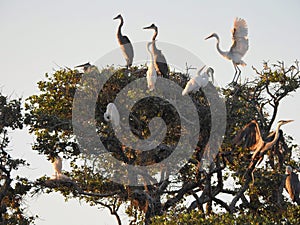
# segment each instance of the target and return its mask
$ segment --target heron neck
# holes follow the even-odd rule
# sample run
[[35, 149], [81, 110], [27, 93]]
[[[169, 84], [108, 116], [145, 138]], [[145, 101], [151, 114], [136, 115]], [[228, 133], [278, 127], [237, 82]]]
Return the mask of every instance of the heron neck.
[[279, 130], [281, 126], [282, 125], [278, 124], [277, 125], [275, 133], [275, 136], [271, 143], [271, 145], [275, 144], [277, 141], [279, 137]]
[[149, 53], [151, 58], [151, 62], [153, 62], [154, 61], [152, 52], [151, 52], [149, 48], [150, 44], [147, 45], [147, 50]]
[[152, 38], [153, 41], [155, 41], [158, 34], [158, 29], [155, 29], [155, 32]]
[[122, 36], [121, 29], [124, 23], [123, 21], [123, 17], [122, 19], [121, 17], [120, 22], [118, 29], [118, 34], [117, 32], [118, 36]]
[[217, 39], [217, 43], [216, 44], [217, 50], [222, 56], [227, 57], [227, 53], [221, 50], [220, 47], [220, 40], [218, 36], [214, 37]]
[[158, 49], [156, 47], [156, 41], [154, 40], [152, 40], [152, 50], [153, 54], [156, 53], [157, 53]]

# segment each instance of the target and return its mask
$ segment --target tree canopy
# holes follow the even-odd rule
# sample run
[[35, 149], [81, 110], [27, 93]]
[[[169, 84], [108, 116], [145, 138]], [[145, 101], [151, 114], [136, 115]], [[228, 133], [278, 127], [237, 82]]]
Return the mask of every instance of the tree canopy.
[[21, 113], [21, 99], [10, 100], [7, 96], [5, 96], [0, 93], [0, 185], [0, 224], [31, 224], [35, 218], [34, 216], [27, 216], [25, 212], [26, 207], [23, 204], [23, 199], [32, 187], [27, 178], [19, 176], [14, 176], [13, 172], [18, 170], [20, 167], [29, 165], [24, 159], [14, 159], [10, 153], [12, 150], [9, 145], [10, 139], [8, 135], [10, 130], [21, 129], [23, 128], [23, 116]]
[[[264, 64], [262, 69], [253, 68], [254, 78], [241, 83], [230, 84], [224, 88], [216, 87], [211, 83], [206, 87], [188, 95], [197, 109], [200, 127], [199, 133], [187, 133], [198, 138], [192, 155], [177, 173], [170, 175], [169, 170], [165, 168], [156, 168], [149, 171], [157, 176], [138, 171], [138, 177], [131, 177], [131, 170], [111, 171], [129, 177], [128, 184], [119, 183], [111, 179], [111, 174], [103, 172], [103, 168], [115, 168], [113, 162], [105, 160], [104, 153], [106, 149], [114, 158], [125, 164], [145, 166], [161, 162], [174, 153], [174, 148], [178, 145], [182, 132], [189, 132], [181, 129], [180, 115], [168, 100], [159, 98], [142, 98], [133, 108], [129, 115], [129, 126], [128, 131], [143, 140], [151, 136], [149, 121], [158, 116], [166, 122], [166, 133], [160, 144], [149, 151], [141, 151], [126, 146], [117, 137], [112, 125], [103, 118], [107, 104], [113, 101], [126, 85], [145, 76], [146, 68], [142, 66], [129, 69], [109, 67], [100, 70], [89, 71], [90, 83], [81, 82], [83, 75], [80, 71], [67, 68], [60, 69], [51, 74], [46, 74], [44, 80], [38, 82], [39, 93], [26, 99], [24, 121], [21, 112], [19, 101], [7, 102], [6, 97], [1, 97], [0, 131], [3, 136], [1, 148], [1, 183], [5, 184], [1, 190], [0, 196], [12, 196], [5, 207], [11, 207], [13, 196], [21, 196], [29, 191], [33, 194], [56, 191], [60, 193], [68, 199], [74, 198], [85, 201], [90, 204], [108, 208], [116, 218], [118, 224], [122, 224], [119, 213], [123, 205], [132, 224], [285, 224], [300, 224], [299, 217], [300, 208], [283, 196], [286, 164], [299, 168], [299, 160], [292, 157], [297, 146], [292, 137], [282, 131], [278, 140], [273, 148], [263, 154], [264, 159], [258, 167], [253, 161], [250, 149], [233, 144], [233, 140], [239, 131], [249, 122], [255, 119], [258, 123], [263, 137], [267, 137], [277, 118], [278, 111], [283, 99], [297, 91], [300, 85], [299, 66], [297, 61], [288, 67], [282, 61], [272, 65]], [[22, 128], [23, 124], [29, 127], [29, 132], [35, 135], [34, 150], [49, 157], [49, 161], [59, 155], [70, 162], [71, 170], [63, 172], [69, 179], [52, 179], [46, 175], [37, 180], [29, 182], [23, 178], [16, 178], [15, 188], [11, 187], [10, 171], [26, 163], [21, 160], [12, 160], [4, 149], [7, 145], [6, 128]], [[85, 135], [85, 128], [94, 122], [97, 134], [105, 149], [96, 149], [99, 153], [82, 151], [89, 147], [95, 148], [94, 139], [86, 139], [84, 144], [78, 141], [78, 134], [74, 133], [73, 110], [76, 91], [84, 89], [89, 96], [97, 96], [97, 101], [92, 110], [95, 116], [94, 121], [85, 121], [78, 131]], [[221, 146], [215, 144], [218, 140], [209, 141], [213, 132], [211, 104], [207, 96], [206, 93], [217, 93], [216, 99], [222, 99], [226, 108], [226, 128]], [[171, 71], [169, 79], [183, 88], [189, 79], [187, 74]], [[91, 84], [97, 85], [97, 78], [113, 73], [100, 91], [95, 93], [95, 88]], [[210, 165], [204, 165], [202, 158], [211, 151], [216, 152]], [[127, 98], [143, 96], [142, 92], [132, 90], [125, 93]], [[135, 186], [131, 185], [137, 179], [143, 180], [144, 185]], [[23, 217], [29, 224], [33, 218]], [[8, 197], [1, 197], [1, 210], [4, 200]], [[86, 107], [92, 104], [87, 97]]]

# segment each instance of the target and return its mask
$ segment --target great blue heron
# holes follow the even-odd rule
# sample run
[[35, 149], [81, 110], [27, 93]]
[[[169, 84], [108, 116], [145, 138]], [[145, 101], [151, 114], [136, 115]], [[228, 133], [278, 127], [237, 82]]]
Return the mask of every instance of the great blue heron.
[[297, 174], [293, 172], [293, 170], [291, 166], [287, 166], [286, 168], [286, 172], [287, 176], [285, 182], [285, 187], [290, 196], [291, 200], [299, 205], [300, 205], [299, 192], [300, 194], [300, 183]]
[[150, 61], [148, 65], [147, 74], [147, 80], [148, 88], [151, 92], [152, 91], [154, 90], [157, 77], [157, 73], [154, 66], [154, 58], [152, 53], [149, 49], [149, 47], [152, 43], [153, 42], [148, 42], [147, 45], [147, 51], [149, 52], [150, 56]]
[[88, 62], [89, 63], [82, 64], [74, 67], [77, 68], [83, 68], [84, 73], [92, 73], [90, 72], [95, 71], [99, 73], [98, 68], [96, 66], [92, 65]]
[[199, 90], [199, 88], [205, 87], [208, 83], [209, 82], [209, 78], [210, 76], [212, 77], [212, 81], [214, 80], [213, 75], [214, 71], [210, 66], [205, 72], [201, 74], [202, 70], [206, 67], [204, 66], [199, 70], [198, 71], [196, 76], [191, 78], [187, 83], [183, 91], [182, 90], [182, 95], [185, 95], [193, 91], [195, 91]]
[[57, 156], [54, 159], [53, 157], [52, 163], [55, 174], [53, 175], [55, 175], [55, 179], [59, 179], [60, 174], [61, 176], [62, 168], [62, 161], [61, 157]]
[[120, 118], [118, 110], [115, 104], [113, 103], [109, 103], [107, 106], [106, 112], [104, 113], [104, 117], [105, 121], [113, 123], [115, 126], [119, 126], [120, 122]]
[[152, 50], [154, 58], [154, 66], [158, 74], [166, 78], [170, 77], [169, 76], [169, 69], [165, 58], [161, 51], [162, 50], [157, 49], [156, 44], [156, 38], [158, 34], [158, 29], [156, 25], [155, 24], [151, 24], [150, 26], [142, 28], [145, 29], [152, 29], [155, 31], [153, 36], [152, 39]]
[[[278, 140], [280, 132], [279, 131], [281, 126], [288, 123], [292, 122], [294, 120], [282, 120], [278, 121], [275, 133], [271, 133], [264, 141], [261, 134], [259, 126], [256, 120], [252, 120], [251, 122], [247, 124], [240, 130], [235, 138], [234, 137], [233, 143], [237, 145], [244, 143], [244, 147], [248, 147], [251, 151], [255, 151], [254, 152], [252, 156], [252, 161], [258, 158], [257, 165], [260, 163], [263, 158], [264, 153], [269, 150], [275, 145]], [[251, 163], [249, 167], [251, 167], [253, 163]]]
[[215, 33], [212, 34], [206, 38], [204, 39], [206, 40], [213, 37], [217, 39], [217, 45], [216, 43], [217, 50], [221, 55], [227, 59], [232, 61], [233, 65], [234, 65], [235, 71], [234, 77], [232, 82], [236, 82], [240, 76], [241, 72], [241, 71], [238, 66], [239, 65], [246, 66], [246, 64], [242, 59], [249, 47], [249, 44], [247, 36], [248, 34], [248, 30], [247, 25], [245, 20], [240, 18], [235, 18], [234, 22], [234, 26], [232, 32], [232, 37], [233, 43], [229, 51], [222, 51], [219, 44], [220, 40], [219, 36]]
[[124, 35], [122, 35], [121, 29], [124, 23], [123, 18], [121, 15], [120, 13], [119, 15], [112, 19], [115, 19], [113, 20], [120, 19], [120, 22], [117, 33], [117, 38], [120, 45], [121, 50], [124, 57], [126, 61], [126, 65], [127, 69], [132, 65], [134, 54], [133, 47], [128, 37]]

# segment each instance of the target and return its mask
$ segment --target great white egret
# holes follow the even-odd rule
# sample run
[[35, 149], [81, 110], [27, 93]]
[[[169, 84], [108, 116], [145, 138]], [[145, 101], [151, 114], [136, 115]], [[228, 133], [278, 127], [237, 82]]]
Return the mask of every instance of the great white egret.
[[155, 85], [157, 77], [157, 73], [155, 69], [153, 61], [154, 61], [154, 58], [152, 53], [149, 48], [149, 47], [152, 43], [153, 42], [148, 42], [147, 45], [147, 51], [149, 52], [150, 56], [150, 61], [148, 65], [147, 74], [147, 80], [148, 88], [151, 92], [152, 91], [155, 89]]
[[217, 39], [217, 45], [216, 43], [217, 50], [221, 55], [227, 59], [232, 61], [233, 65], [234, 65], [235, 71], [234, 77], [232, 82], [236, 82], [240, 76], [241, 72], [241, 71], [238, 66], [240, 65], [242, 66], [246, 66], [246, 64], [242, 59], [249, 47], [249, 43], [247, 35], [248, 35], [248, 31], [247, 24], [245, 20], [240, 18], [235, 18], [234, 22], [234, 26], [232, 30], [232, 37], [233, 43], [229, 51], [222, 51], [220, 48], [220, 40], [219, 36], [215, 33], [212, 34], [206, 38], [204, 39], [206, 40], [213, 37]]
[[60, 156], [56, 156], [55, 159], [54, 157], [52, 163], [55, 174], [53, 175], [55, 175], [55, 179], [59, 179], [60, 174], [61, 176], [62, 168], [62, 160]]
[[169, 69], [165, 58], [161, 51], [162, 50], [157, 49], [156, 44], [156, 38], [158, 34], [158, 28], [155, 24], [151, 24], [150, 26], [142, 28], [145, 29], [152, 29], [155, 31], [153, 36], [152, 39], [152, 50], [154, 58], [154, 66], [156, 70], [157, 74], [158, 74], [166, 78], [170, 77], [169, 76]]
[[128, 37], [124, 35], [122, 35], [121, 29], [124, 23], [123, 17], [122, 17], [120, 13], [119, 15], [112, 19], [115, 19], [113, 20], [120, 19], [120, 22], [117, 33], [117, 38], [120, 45], [121, 50], [124, 57], [126, 61], [126, 65], [127, 69], [132, 65], [134, 54], [133, 47]]
[[205, 87], [208, 83], [209, 82], [209, 78], [210, 76], [212, 77], [212, 81], [214, 80], [213, 75], [214, 71], [210, 66], [205, 72], [201, 74], [202, 70], [206, 67], [204, 66], [199, 70], [198, 71], [196, 76], [191, 78], [187, 83], [183, 91], [182, 90], [182, 95], [185, 95], [193, 91], [195, 91], [199, 90], [199, 88]]
[[109, 103], [107, 106], [106, 112], [104, 113], [104, 117], [105, 121], [113, 123], [115, 126], [119, 126], [120, 122], [120, 116], [117, 108], [115, 104], [113, 103]]
[[[268, 138], [264, 140], [263, 139], [260, 130], [259, 126], [256, 120], [252, 120], [251, 122], [247, 124], [240, 130], [235, 138], [234, 137], [233, 143], [237, 145], [244, 143], [244, 147], [246, 147], [253, 151], [252, 160], [256, 159], [258, 156], [259, 158], [257, 165], [260, 163], [263, 158], [263, 154], [267, 151], [271, 149], [276, 143], [279, 137], [279, 130], [282, 125], [292, 122], [294, 120], [282, 120], [278, 121], [277, 126], [275, 132], [275, 136], [273, 132], [272, 134], [273, 138]], [[251, 163], [250, 166], [252, 165]]]
[[291, 200], [299, 205], [300, 205], [299, 192], [300, 194], [300, 184], [299, 179], [297, 174], [293, 172], [293, 170], [291, 166], [287, 166], [286, 169], [286, 173], [287, 175], [285, 183], [285, 187], [290, 196]]

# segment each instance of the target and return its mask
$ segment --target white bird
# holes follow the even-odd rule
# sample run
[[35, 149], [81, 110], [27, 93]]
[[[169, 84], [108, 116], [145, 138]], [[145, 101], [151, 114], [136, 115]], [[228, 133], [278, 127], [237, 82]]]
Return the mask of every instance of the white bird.
[[148, 65], [147, 74], [147, 80], [148, 88], [151, 92], [152, 91], [155, 89], [155, 85], [157, 78], [157, 73], [155, 69], [153, 61], [154, 61], [153, 53], [149, 50], [149, 46], [153, 43], [152, 42], [148, 42], [147, 45], [147, 51], [149, 52], [150, 56], [150, 61]]
[[107, 106], [106, 112], [104, 113], [104, 117], [105, 121], [113, 123], [115, 126], [119, 126], [120, 122], [120, 118], [118, 110], [115, 104], [113, 103], [109, 103]]
[[57, 156], [54, 158], [52, 163], [55, 174], [54, 173], [55, 179], [59, 179], [60, 174], [61, 176], [62, 168], [62, 161], [61, 157]]
[[212, 77], [212, 81], [214, 81], [213, 75], [214, 71], [210, 66], [205, 72], [201, 74], [202, 70], [206, 67], [204, 65], [197, 73], [197, 75], [191, 78], [187, 83], [182, 93], [183, 96], [193, 91], [197, 91], [201, 88], [206, 86], [208, 84], [210, 75]]
[[231, 60], [234, 66], [235, 70], [235, 74], [232, 82], [236, 82], [240, 76], [241, 72], [241, 71], [238, 66], [240, 65], [242, 66], [246, 66], [246, 64], [242, 59], [249, 47], [248, 36], [247, 38], [248, 32], [247, 24], [245, 20], [240, 18], [235, 18], [234, 22], [234, 26], [232, 30], [232, 37], [233, 43], [229, 51], [223, 51], [221, 50], [219, 45], [220, 41], [219, 36], [215, 33], [212, 34], [206, 38], [204, 39], [206, 40], [213, 37], [217, 39], [217, 45], [216, 43], [217, 50], [222, 56], [229, 60]]
[[113, 20], [120, 19], [120, 24], [118, 28], [117, 34], [117, 38], [120, 45], [121, 50], [125, 59], [127, 64], [126, 65], [127, 69], [132, 65], [134, 54], [133, 47], [128, 37], [124, 35], [122, 35], [121, 30], [122, 27], [124, 23], [123, 18], [121, 15], [120, 13], [119, 15], [112, 19], [115, 19]]

